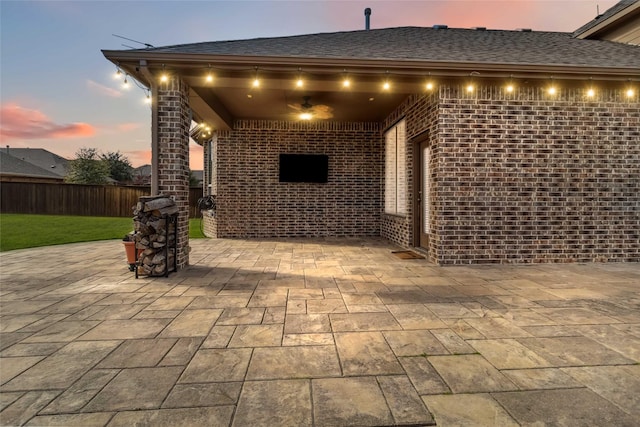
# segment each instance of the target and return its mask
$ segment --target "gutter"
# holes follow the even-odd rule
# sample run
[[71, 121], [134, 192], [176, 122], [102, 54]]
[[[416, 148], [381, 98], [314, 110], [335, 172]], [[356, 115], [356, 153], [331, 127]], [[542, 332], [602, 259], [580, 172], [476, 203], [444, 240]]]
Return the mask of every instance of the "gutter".
[[[247, 70], [253, 69], [258, 63], [266, 71], [289, 71], [304, 68], [306, 73], [339, 73], [345, 70], [352, 74], [378, 74], [387, 72], [422, 77], [429, 71], [433, 77], [441, 76], [463, 77], [474, 71], [482, 73], [484, 77], [496, 77], [531, 78], [541, 74], [546, 74], [541, 78], [548, 78], [549, 73], [557, 77], [582, 79], [586, 77], [619, 80], [637, 79], [640, 66], [606, 67], [587, 65], [576, 65], [504, 63], [433, 61], [400, 60], [394, 59], [381, 60], [342, 58], [306, 58], [222, 55], [164, 53], [137, 51], [106, 51], [102, 51], [106, 58], [122, 68], [134, 61], [135, 65], [142, 59], [147, 62], [154, 62], [158, 68], [163, 64], [176, 68], [203, 68], [215, 62], [217, 69], [226, 68], [230, 71]], [[133, 68], [127, 68], [128, 73], [135, 75], [137, 66]]]

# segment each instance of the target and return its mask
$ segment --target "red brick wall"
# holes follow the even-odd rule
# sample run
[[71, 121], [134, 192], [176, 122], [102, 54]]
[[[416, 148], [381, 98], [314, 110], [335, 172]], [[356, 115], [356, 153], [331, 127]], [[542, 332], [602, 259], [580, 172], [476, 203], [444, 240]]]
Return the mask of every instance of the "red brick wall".
[[[383, 144], [378, 123], [336, 123], [328, 122], [306, 123], [248, 120], [235, 122], [235, 130], [219, 132], [217, 148], [217, 201], [216, 224], [218, 237], [278, 237], [301, 236], [374, 236], [380, 234], [380, 226]], [[279, 153], [324, 154], [329, 157], [329, 175], [327, 183], [279, 183]]]
[[189, 216], [189, 179], [188, 175], [189, 167], [189, 129], [190, 125], [188, 96], [189, 90], [188, 86], [176, 76], [172, 76], [168, 82], [160, 84], [157, 97], [158, 119], [159, 124], [158, 133], [158, 151], [159, 171], [158, 178], [159, 194], [170, 195], [180, 209], [178, 219], [177, 263], [179, 269], [188, 264], [189, 256], [188, 224]]
[[640, 104], [625, 100], [620, 91], [604, 89], [595, 101], [585, 100], [582, 89], [567, 89], [554, 99], [549, 99], [540, 88], [523, 89], [514, 95], [506, 95], [498, 87], [484, 87], [469, 96], [459, 87], [440, 87], [437, 121], [423, 119], [432, 115], [421, 100], [406, 110], [409, 137], [429, 128], [437, 136], [432, 139], [433, 159], [433, 211], [431, 258], [441, 264], [525, 262], [640, 261]]

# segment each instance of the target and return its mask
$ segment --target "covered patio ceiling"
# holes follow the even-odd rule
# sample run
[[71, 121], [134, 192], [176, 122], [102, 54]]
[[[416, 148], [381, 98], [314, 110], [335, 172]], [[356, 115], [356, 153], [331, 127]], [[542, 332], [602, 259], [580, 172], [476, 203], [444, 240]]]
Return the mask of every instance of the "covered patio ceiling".
[[[310, 105], [326, 113], [315, 119], [345, 122], [378, 122], [388, 116], [408, 95], [427, 91], [426, 82], [441, 83], [445, 81], [478, 82], [484, 79], [499, 80], [499, 85], [516, 78], [519, 86], [535, 85], [539, 87], [541, 80], [548, 82], [549, 76], [574, 82], [568, 84], [583, 84], [586, 75], [601, 79], [620, 79], [628, 76], [618, 70], [602, 70], [591, 67], [583, 67], [534, 64], [492, 64], [473, 62], [422, 61], [306, 58], [159, 53], [136, 51], [103, 51], [104, 55], [125, 73], [150, 88], [161, 85], [162, 75], [178, 75], [190, 86], [190, 105], [196, 121], [206, 123], [219, 131], [231, 129], [235, 120], [242, 119], [267, 120], [298, 120], [306, 97]], [[346, 77], [350, 80], [350, 87], [342, 86]], [[252, 85], [255, 79], [259, 79], [259, 86]], [[387, 90], [383, 86], [386, 81], [390, 84]]]

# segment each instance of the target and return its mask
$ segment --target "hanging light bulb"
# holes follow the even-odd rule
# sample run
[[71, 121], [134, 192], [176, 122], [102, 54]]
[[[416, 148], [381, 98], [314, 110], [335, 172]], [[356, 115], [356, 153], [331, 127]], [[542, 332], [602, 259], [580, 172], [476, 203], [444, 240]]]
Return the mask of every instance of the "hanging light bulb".
[[127, 78], [128, 76], [128, 74], [126, 74], [123, 83], [123, 88], [127, 89], [128, 87], [129, 89], [129, 83]]
[[428, 81], [425, 85], [426, 90], [430, 91], [434, 89], [434, 84], [430, 81]]
[[298, 68], [298, 73], [296, 83], [296, 87], [298, 88], [302, 88], [304, 85], [304, 81], [302, 77], [302, 72], [300, 68]]
[[347, 73], [346, 68], [343, 73], [342, 86], [344, 88], [348, 88], [351, 86], [351, 82]]
[[151, 104], [152, 99], [151, 98], [150, 94], [147, 92], [146, 96], [145, 103], [150, 104]]
[[386, 91], [390, 90], [391, 86], [388, 75], [390, 74], [388, 73], [390, 72], [386, 71], [386, 76], [387, 76], [384, 82], [383, 83], [382, 88], [385, 92]]
[[258, 77], [258, 67], [255, 67], [255, 71], [254, 78], [252, 82], [252, 87], [255, 88], [259, 88], [260, 86], [260, 81]]
[[595, 91], [591, 86], [588, 90], [587, 88], [586, 95], [587, 97], [592, 98], [595, 96]]
[[114, 76], [113, 74], [114, 79], [120, 79], [122, 74], [121, 70], [118, 67], [117, 70], [114, 74]]
[[628, 88], [625, 92], [626, 97], [628, 98], [632, 98], [635, 94], [635, 90], [632, 88]]
[[469, 93], [473, 93], [475, 89], [474, 85], [472, 84], [468, 84], [466, 87], [466, 92]]
[[550, 84], [546, 91], [548, 95], [549, 95], [553, 96], [557, 94], [557, 89], [553, 82], [553, 77], [550, 77], [551, 82], [550, 83]]

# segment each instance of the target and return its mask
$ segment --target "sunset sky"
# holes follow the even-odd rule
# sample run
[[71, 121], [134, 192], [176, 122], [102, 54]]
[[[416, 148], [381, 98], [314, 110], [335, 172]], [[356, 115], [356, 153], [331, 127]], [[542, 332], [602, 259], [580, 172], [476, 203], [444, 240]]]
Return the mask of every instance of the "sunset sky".
[[[601, 13], [617, 2], [602, 0], [529, 1], [525, 0], [482, 1], [434, 0], [412, 1], [326, 1], [48, 1], [0, 1], [0, 126], [2, 147], [43, 148], [70, 159], [80, 147], [91, 147], [103, 151], [120, 151], [128, 157], [134, 166], [150, 163], [150, 107], [144, 103], [145, 92], [135, 86], [126, 91], [114, 77], [115, 67], [102, 56], [101, 49], [127, 49], [123, 44], [138, 48], [142, 45], [112, 36], [115, 34], [156, 46], [223, 40], [283, 36], [323, 32], [348, 31], [364, 28], [364, 8], [371, 7], [371, 29], [404, 26], [432, 26], [438, 23], [460, 28], [481, 26], [493, 29], [531, 28], [535, 30], [571, 32], [596, 16], [598, 6]], [[192, 143], [190, 154], [191, 169], [202, 169], [201, 148]]]

